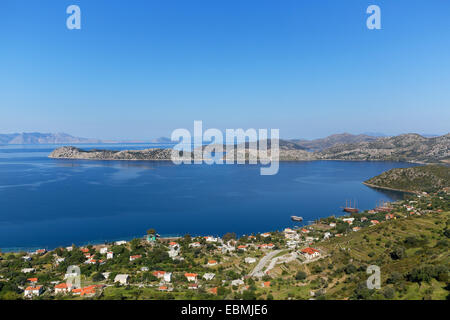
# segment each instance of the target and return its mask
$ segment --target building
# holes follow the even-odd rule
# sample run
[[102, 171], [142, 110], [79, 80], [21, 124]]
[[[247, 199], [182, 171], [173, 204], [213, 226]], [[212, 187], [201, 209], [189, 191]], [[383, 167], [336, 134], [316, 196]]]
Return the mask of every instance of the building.
[[35, 268], [24, 268], [20, 270], [22, 271], [20, 272], [26, 273], [30, 273], [35, 272]]
[[264, 282], [262, 283], [262, 287], [266, 288], [270, 287], [271, 282], [269, 281]]
[[246, 251], [247, 249], [247, 245], [240, 245], [236, 248], [239, 250], [241, 250]]
[[218, 240], [218, 238], [210, 236], [206, 236], [208, 237], [205, 237], [206, 242], [217, 242]]
[[121, 241], [117, 241], [116, 240], [115, 245], [123, 245], [127, 243], [127, 242], [122, 240]]
[[191, 283], [190, 285], [189, 283], [188, 289], [190, 289], [197, 290], [198, 288], [198, 284], [196, 283]]
[[197, 281], [197, 274], [193, 273], [185, 273], [185, 277], [186, 277], [188, 281]]
[[215, 276], [215, 274], [213, 273], [205, 273], [203, 276], [204, 279], [210, 281], [208, 280], [212, 280]]
[[163, 278], [166, 272], [164, 271], [154, 271], [152, 274], [159, 279]]
[[70, 283], [69, 285], [66, 283], [62, 283], [55, 285], [54, 290], [55, 288], [55, 294], [66, 294], [71, 291], [72, 287], [72, 286]]
[[43, 291], [43, 286], [39, 285], [34, 287], [32, 286], [27, 287], [24, 291], [24, 296], [30, 298], [34, 296], [39, 296]]
[[102, 249], [101, 247], [99, 251], [100, 253], [101, 254], [107, 254], [108, 250], [108, 248], [106, 247], [102, 247]]
[[301, 250], [301, 254], [303, 254], [307, 260], [310, 260], [316, 258], [320, 256], [320, 252], [313, 248], [309, 247]]
[[262, 235], [260, 236], [265, 238], [271, 236], [271, 234], [269, 233], [265, 233], [261, 234]]
[[143, 255], [134, 255], [129, 257], [130, 262], [143, 257], [141, 256]]
[[246, 257], [244, 260], [245, 263], [251, 264], [256, 262], [256, 258], [250, 257]]
[[118, 282], [123, 285], [124, 285], [128, 284], [128, 280], [129, 276], [128, 274], [119, 274], [114, 278], [114, 282]]
[[370, 221], [372, 225], [376, 225], [380, 223], [379, 222], [378, 220], [372, 220]]
[[351, 229], [355, 232], [359, 231], [361, 228], [359, 227], [354, 227]]
[[197, 248], [202, 246], [201, 245], [200, 242], [194, 242], [190, 244], [189, 243], [189, 247]]
[[171, 282], [171, 278], [172, 274], [171, 272], [165, 272], [163, 276], [163, 278], [164, 282], [168, 282], [167, 283]]
[[44, 254], [48, 251], [45, 249], [39, 249], [35, 251], [35, 254], [42, 255], [40, 254]]
[[107, 257], [105, 258], [109, 259], [113, 259], [114, 255], [114, 253], [112, 252], [107, 252]]
[[209, 266], [215, 266], [219, 263], [215, 260], [209, 260], [207, 264]]
[[343, 218], [343, 221], [349, 224], [350, 225], [352, 225], [354, 220], [356, 219], [354, 218]]

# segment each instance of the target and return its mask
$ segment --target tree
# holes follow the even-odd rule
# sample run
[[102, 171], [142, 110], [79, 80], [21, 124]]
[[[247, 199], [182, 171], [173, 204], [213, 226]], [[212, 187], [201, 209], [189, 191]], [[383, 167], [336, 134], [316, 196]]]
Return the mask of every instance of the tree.
[[394, 248], [394, 249], [390, 254], [391, 258], [394, 260], [399, 260], [404, 258], [405, 257], [406, 257], [405, 249], [404, 248], [399, 246], [399, 247]]
[[300, 281], [306, 279], [307, 275], [306, 273], [302, 271], [298, 271], [295, 277], [295, 279]]
[[103, 281], [105, 278], [102, 273], [98, 272], [96, 273], [92, 276], [92, 280], [96, 282]]
[[227, 242], [231, 240], [236, 239], [236, 233], [232, 232], [233, 233], [226, 233], [222, 238], [224, 242]]

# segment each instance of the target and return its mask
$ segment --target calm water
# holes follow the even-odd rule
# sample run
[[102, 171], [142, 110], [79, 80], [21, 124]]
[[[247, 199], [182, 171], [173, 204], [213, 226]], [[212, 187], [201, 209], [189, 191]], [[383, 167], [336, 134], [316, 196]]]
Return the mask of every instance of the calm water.
[[[142, 162], [63, 160], [53, 160], [46, 157], [56, 146], [0, 146], [0, 246], [4, 251], [21, 248], [29, 249], [39, 247], [52, 248], [63, 245], [93, 243], [141, 236], [150, 228], [154, 228], [162, 235], [220, 235], [226, 232], [241, 234], [274, 230], [292, 226], [290, 215], [304, 216], [305, 222], [334, 214], [342, 214], [340, 207], [344, 204], [346, 199], [357, 199], [359, 209], [373, 208], [378, 200], [391, 200], [394, 195], [374, 190], [363, 185], [362, 181], [391, 168], [413, 166], [406, 163], [380, 162], [350, 162], [328, 161], [288, 163], [281, 163], [279, 173], [274, 176], [260, 176], [258, 165], [174, 165], [170, 162]], [[85, 148], [142, 149], [150, 145], [135, 145], [91, 146]]]

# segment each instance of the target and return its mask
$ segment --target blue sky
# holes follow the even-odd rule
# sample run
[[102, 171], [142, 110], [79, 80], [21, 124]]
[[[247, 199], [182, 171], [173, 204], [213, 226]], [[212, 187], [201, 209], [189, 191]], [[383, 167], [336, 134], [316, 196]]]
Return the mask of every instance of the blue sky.
[[[170, 135], [175, 128], [193, 128], [193, 120], [203, 120], [204, 128], [279, 128], [282, 138], [314, 138], [342, 132], [379, 132], [394, 134], [410, 132], [443, 134], [449, 132], [450, 110], [450, 2], [446, 0], [373, 1], [355, 0], [338, 1], [266, 0], [97, 0], [93, 1], [39, 0], [1, 0], [0, 8], [0, 133], [29, 131], [52, 132], [67, 132], [73, 135], [109, 139], [144, 139]], [[72, 4], [80, 5], [82, 15], [82, 30], [66, 29], [66, 8]], [[371, 4], [380, 5], [382, 30], [367, 30], [366, 25], [366, 8]]]

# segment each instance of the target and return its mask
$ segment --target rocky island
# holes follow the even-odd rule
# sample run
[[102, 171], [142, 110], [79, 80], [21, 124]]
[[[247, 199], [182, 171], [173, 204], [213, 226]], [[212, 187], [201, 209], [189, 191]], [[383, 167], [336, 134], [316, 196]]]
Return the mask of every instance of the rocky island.
[[[307, 144], [303, 141], [287, 140], [279, 140], [279, 161], [343, 160], [350, 161], [399, 161], [431, 164], [442, 163], [450, 163], [450, 134], [437, 137], [427, 138], [417, 134], [406, 134], [393, 137], [371, 138], [360, 137], [351, 139], [345, 134], [338, 137], [333, 136], [323, 139], [317, 139], [312, 150], [307, 147], [312, 147], [311, 143]], [[84, 150], [74, 147], [67, 146], [55, 149], [49, 156], [50, 158], [63, 159], [108, 160], [171, 160], [172, 149], [150, 148], [152, 149], [115, 151], [111, 150]], [[247, 144], [245, 149], [240, 149], [235, 146], [236, 154], [243, 153], [244, 158], [248, 159], [250, 155], [257, 155], [259, 159], [271, 157], [270, 142], [268, 154], [259, 152], [255, 149], [249, 149]]]

